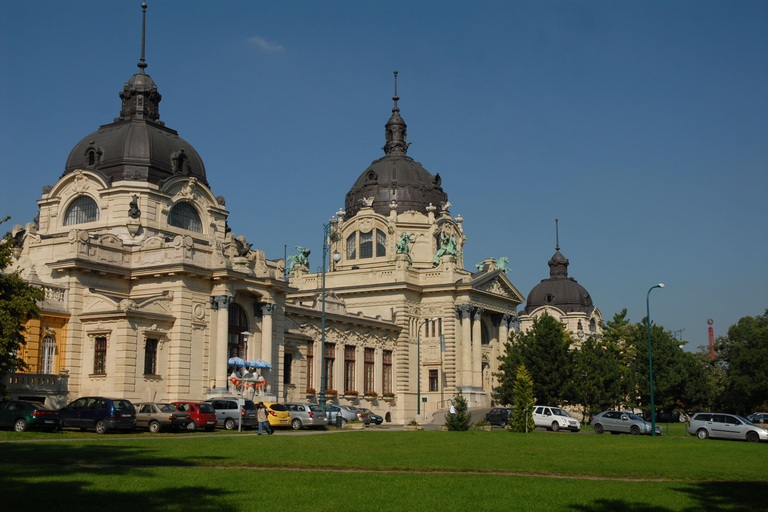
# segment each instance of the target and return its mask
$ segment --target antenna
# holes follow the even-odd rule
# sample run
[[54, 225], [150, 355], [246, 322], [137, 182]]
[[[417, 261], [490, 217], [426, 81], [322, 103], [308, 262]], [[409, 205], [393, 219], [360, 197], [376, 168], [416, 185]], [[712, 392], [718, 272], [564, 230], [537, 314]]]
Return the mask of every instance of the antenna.
[[397, 100], [398, 102], [399, 98], [397, 94], [397, 78], [398, 72], [396, 69], [394, 72], [394, 94], [393, 98], [394, 104], [393, 112], [399, 112], [399, 109], [397, 105]]
[[140, 61], [138, 65], [142, 73], [147, 66], [145, 59], [145, 31], [146, 13], [147, 5], [146, 3], [142, 3], [143, 18], [142, 23], [142, 30], [141, 53]]
[[555, 219], [556, 223], [556, 251], [559, 251], [559, 233], [558, 224], [558, 220], [557, 218]]

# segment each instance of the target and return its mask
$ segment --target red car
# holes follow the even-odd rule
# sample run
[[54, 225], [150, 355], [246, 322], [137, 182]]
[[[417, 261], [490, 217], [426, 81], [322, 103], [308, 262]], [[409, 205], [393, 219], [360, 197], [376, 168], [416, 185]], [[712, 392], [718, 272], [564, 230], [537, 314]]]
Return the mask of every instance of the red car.
[[172, 402], [171, 405], [175, 407], [180, 411], [187, 412], [190, 414], [192, 421], [186, 425], [189, 431], [194, 431], [199, 428], [203, 428], [208, 431], [214, 431], [217, 420], [214, 407], [210, 403], [188, 402]]

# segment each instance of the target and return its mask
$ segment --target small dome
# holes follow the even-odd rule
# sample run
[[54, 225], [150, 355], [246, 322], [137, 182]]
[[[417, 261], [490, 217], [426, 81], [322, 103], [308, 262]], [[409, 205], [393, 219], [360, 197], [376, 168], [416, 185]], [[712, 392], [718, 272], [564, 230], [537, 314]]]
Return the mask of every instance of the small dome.
[[588, 313], [594, 308], [592, 299], [587, 290], [574, 279], [567, 276], [568, 259], [561, 254], [558, 247], [555, 253], [548, 263], [550, 267], [550, 277], [543, 280], [530, 291], [524, 311], [529, 314], [539, 307], [546, 306], [556, 307], [565, 313], [576, 312], [584, 312]]

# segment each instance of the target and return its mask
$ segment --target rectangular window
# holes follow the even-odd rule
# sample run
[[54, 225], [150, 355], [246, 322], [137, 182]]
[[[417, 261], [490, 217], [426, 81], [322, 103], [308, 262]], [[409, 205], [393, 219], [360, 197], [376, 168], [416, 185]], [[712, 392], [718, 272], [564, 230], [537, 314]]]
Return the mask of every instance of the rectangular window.
[[50, 336], [46, 336], [43, 341], [42, 347], [41, 368], [41, 374], [53, 374], [53, 367], [55, 351], [55, 342], [54, 338]]
[[375, 359], [374, 348], [365, 348], [364, 355], [364, 393], [369, 393], [374, 391], [375, 387], [374, 379]]
[[386, 256], [386, 234], [380, 230], [376, 230], [377, 235], [376, 236], [376, 257], [382, 257]]
[[94, 366], [94, 374], [98, 374], [101, 375], [106, 374], [105, 368], [106, 368], [107, 339], [107, 337], [97, 337], [95, 341]]
[[383, 351], [382, 386], [382, 393], [392, 393], [392, 351], [385, 350]]
[[291, 384], [292, 362], [293, 357], [292, 353], [284, 352], [283, 371], [283, 384], [286, 385]]
[[325, 353], [324, 357], [325, 361], [325, 377], [326, 381], [325, 385], [326, 389], [333, 389], [333, 372], [335, 357], [335, 344], [331, 344], [325, 343]]
[[355, 390], [355, 380], [354, 376], [355, 368], [355, 346], [345, 346], [345, 386], [344, 391], [346, 392]]
[[314, 342], [309, 342], [307, 348], [307, 387], [314, 387], [313, 382], [313, 376], [314, 354]]
[[147, 375], [156, 375], [157, 352], [158, 340], [156, 339], [147, 339], [145, 345], [145, 351], [144, 374]]
[[352, 233], [347, 239], [347, 259], [356, 259], [356, 248], [357, 246], [356, 233]]
[[429, 392], [435, 392], [439, 391], [438, 370], [429, 370]]
[[368, 233], [360, 233], [360, 258], [373, 258], [373, 231]]

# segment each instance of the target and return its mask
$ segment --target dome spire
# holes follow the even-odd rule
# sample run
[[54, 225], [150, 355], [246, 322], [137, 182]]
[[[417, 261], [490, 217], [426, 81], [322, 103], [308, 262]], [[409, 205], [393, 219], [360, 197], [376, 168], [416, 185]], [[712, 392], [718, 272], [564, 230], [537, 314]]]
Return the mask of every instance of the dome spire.
[[146, 14], [147, 4], [143, 2], [141, 6], [143, 11], [142, 20], [142, 29], [141, 50], [141, 54], [140, 61], [138, 64], [141, 73], [144, 73], [144, 70], [147, 66], [145, 59], [145, 30]]
[[397, 94], [397, 79], [398, 71], [394, 70], [394, 80], [395, 86], [393, 99], [394, 105], [391, 116], [385, 126], [385, 134], [386, 142], [384, 147], [382, 148], [387, 155], [405, 155], [409, 145], [406, 141], [406, 124], [399, 114], [400, 110], [397, 103], [400, 99]]
[[558, 222], [558, 218], [555, 219], [556, 223], [556, 251], [559, 251], [559, 235]]
[[567, 268], [569, 264], [569, 260], [562, 255], [559, 250], [559, 235], [558, 220], [556, 217], [556, 252], [549, 261], [548, 264], [550, 268], [550, 278], [568, 278]]

